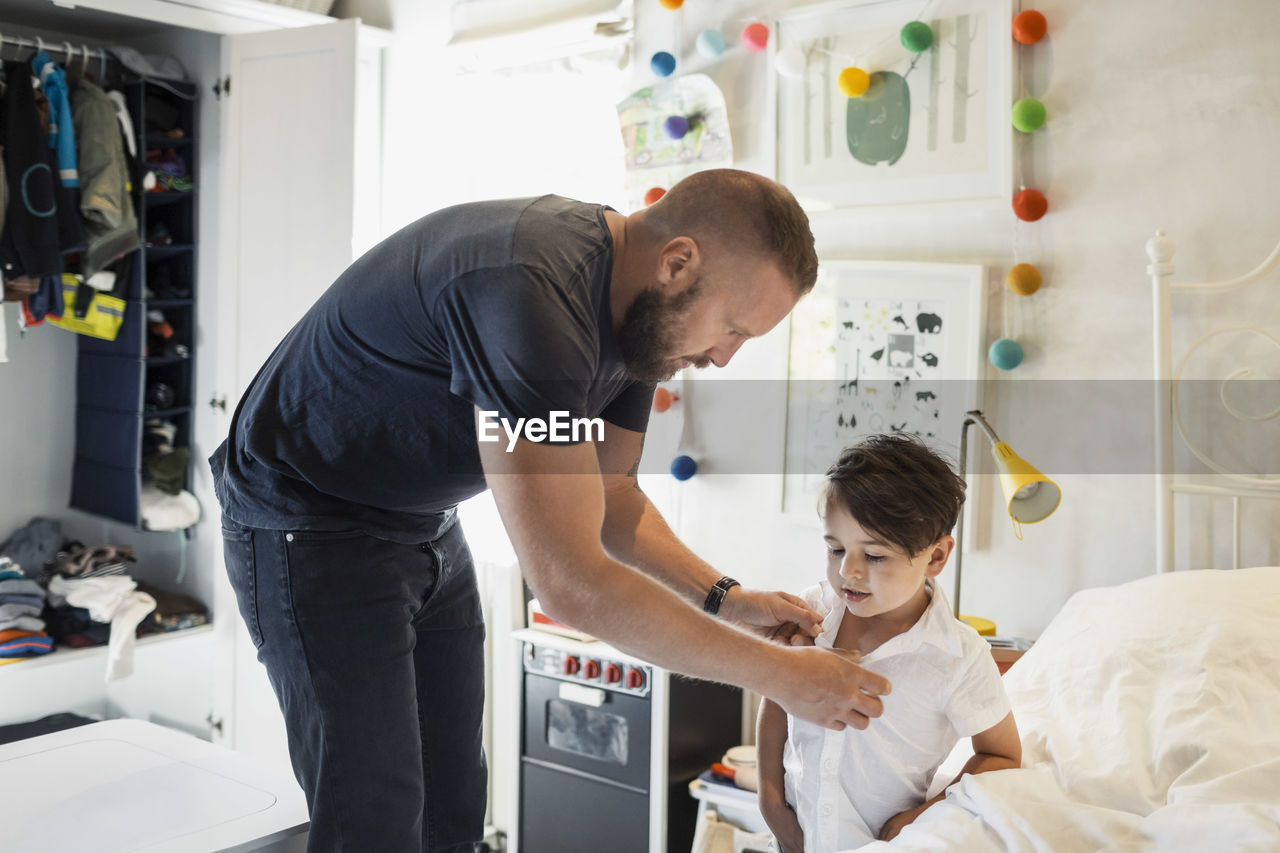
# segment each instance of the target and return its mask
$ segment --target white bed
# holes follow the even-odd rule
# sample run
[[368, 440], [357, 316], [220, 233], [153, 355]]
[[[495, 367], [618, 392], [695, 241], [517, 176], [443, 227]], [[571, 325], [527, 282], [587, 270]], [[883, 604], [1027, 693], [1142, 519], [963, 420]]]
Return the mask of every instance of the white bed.
[[[1156, 406], [1157, 574], [1118, 586], [1076, 593], [1004, 679], [1023, 739], [1023, 768], [965, 777], [891, 843], [875, 842], [862, 851], [985, 851], [1280, 851], [1280, 567], [1240, 568], [1240, 501], [1280, 499], [1280, 482], [1269, 472], [1216, 471], [1215, 477], [1180, 478], [1173, 473], [1175, 443], [1186, 438], [1175, 412], [1178, 371], [1170, 347], [1170, 296], [1175, 290], [1225, 292], [1261, 279], [1280, 269], [1280, 245], [1255, 271], [1231, 281], [1189, 284], [1172, 282], [1173, 241], [1160, 233], [1147, 244], [1154, 297]], [[1232, 569], [1174, 571], [1173, 500], [1179, 494], [1231, 499], [1233, 512]], [[965, 740], [938, 772], [937, 786], [953, 778], [970, 753]], [[1218, 380], [1224, 386], [1248, 376], [1277, 375], [1270, 361], [1267, 370], [1236, 366]], [[1261, 335], [1280, 347], [1275, 331], [1239, 325], [1228, 329]], [[1256, 420], [1280, 422], [1280, 409]], [[1214, 329], [1189, 349], [1219, 334]]]
[[[1024, 741], [1023, 769], [966, 776], [891, 843], [877, 842], [861, 850], [960, 851], [1198, 851], [1280, 851], [1280, 566], [1237, 570], [1186, 571], [1152, 576], [1116, 587], [1087, 590], [1074, 595], [1033, 647], [1004, 677]], [[939, 772], [939, 778], [951, 779], [967, 756], [967, 744]]]

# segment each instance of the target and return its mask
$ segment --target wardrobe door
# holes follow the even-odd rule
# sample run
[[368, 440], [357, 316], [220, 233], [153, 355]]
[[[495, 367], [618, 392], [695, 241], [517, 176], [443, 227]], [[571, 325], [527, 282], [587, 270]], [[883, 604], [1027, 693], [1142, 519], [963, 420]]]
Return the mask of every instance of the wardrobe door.
[[358, 20], [347, 20], [319, 26], [225, 37], [224, 54], [230, 89], [225, 96], [224, 180], [230, 185], [224, 195], [221, 291], [232, 303], [219, 326], [218, 357], [233, 370], [229, 377], [219, 377], [219, 388], [230, 392], [227, 403], [237, 399], [282, 336], [352, 260], [356, 159], [356, 93]]
[[[319, 26], [224, 37], [222, 69], [230, 87], [222, 93], [220, 160], [218, 315], [216, 337], [217, 395], [226, 399], [226, 416], [216, 417], [222, 434], [209, 444], [211, 451], [226, 433], [229, 416], [259, 367], [293, 324], [352, 261], [356, 183], [358, 20], [347, 20]], [[215, 694], [215, 718], [224, 724], [219, 741], [262, 757], [288, 760], [283, 724], [276, 700], [239, 616], [217, 622], [220, 679]], [[218, 614], [238, 613], [224, 573], [219, 570], [216, 597]]]

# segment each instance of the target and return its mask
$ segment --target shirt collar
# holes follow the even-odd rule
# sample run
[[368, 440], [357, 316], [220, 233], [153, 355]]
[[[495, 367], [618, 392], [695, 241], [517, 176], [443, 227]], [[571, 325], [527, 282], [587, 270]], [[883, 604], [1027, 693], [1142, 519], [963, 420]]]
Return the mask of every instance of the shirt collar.
[[[888, 640], [863, 659], [868, 660], [915, 651], [922, 645], [927, 643], [952, 656], [962, 657], [963, 650], [957, 629], [958, 623], [944, 594], [933, 578], [927, 578], [925, 584], [930, 596], [925, 612], [909, 630]], [[845, 610], [844, 603], [826, 581], [822, 581], [823, 599], [830, 609], [823, 622], [823, 630], [814, 645], [832, 648]]]

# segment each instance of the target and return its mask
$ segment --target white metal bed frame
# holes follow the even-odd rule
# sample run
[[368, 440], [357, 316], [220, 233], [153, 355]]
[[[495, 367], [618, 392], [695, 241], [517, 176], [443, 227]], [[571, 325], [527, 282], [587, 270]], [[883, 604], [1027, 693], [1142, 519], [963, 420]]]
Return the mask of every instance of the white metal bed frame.
[[[1175, 267], [1172, 261], [1176, 248], [1175, 242], [1159, 230], [1146, 243], [1146, 253], [1150, 261], [1146, 269], [1152, 282], [1153, 306], [1155, 399], [1156, 567], [1158, 572], [1174, 571], [1174, 497], [1178, 493], [1227, 497], [1232, 499], [1232, 569], [1241, 568], [1241, 501], [1246, 498], [1280, 500], [1280, 480], [1263, 476], [1230, 475], [1226, 478], [1232, 485], [1202, 484], [1179, 481], [1174, 474], [1174, 428], [1182, 433], [1181, 423], [1175, 411], [1176, 393], [1171, 337], [1171, 295], [1173, 291], [1220, 293], [1237, 289], [1257, 281], [1280, 268], [1280, 244], [1253, 270], [1237, 278], [1213, 282], [1172, 282]], [[1239, 330], [1260, 333], [1280, 346], [1280, 339], [1268, 332], [1249, 326], [1225, 326], [1205, 334], [1202, 341], [1221, 332]], [[1223, 384], [1250, 375], [1253, 368], [1239, 368], [1221, 380]], [[1280, 407], [1262, 417], [1249, 420], [1271, 420], [1280, 418]], [[1186, 436], [1182, 439], [1196, 452]], [[1240, 415], [1228, 408], [1235, 417]]]

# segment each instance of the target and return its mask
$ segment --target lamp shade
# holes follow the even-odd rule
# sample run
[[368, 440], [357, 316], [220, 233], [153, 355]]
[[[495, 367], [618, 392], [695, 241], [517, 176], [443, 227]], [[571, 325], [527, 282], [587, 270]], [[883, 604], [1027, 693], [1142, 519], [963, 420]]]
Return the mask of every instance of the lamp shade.
[[1059, 506], [1061, 499], [1061, 490], [1055, 483], [1019, 456], [1005, 442], [998, 442], [993, 446], [992, 454], [999, 472], [1002, 490], [1009, 514], [1014, 520], [1024, 524], [1037, 523], [1049, 517]]

